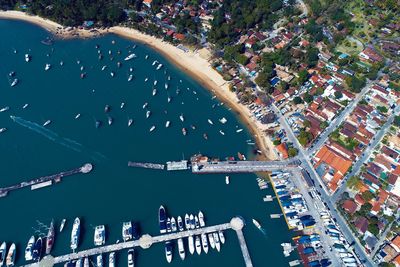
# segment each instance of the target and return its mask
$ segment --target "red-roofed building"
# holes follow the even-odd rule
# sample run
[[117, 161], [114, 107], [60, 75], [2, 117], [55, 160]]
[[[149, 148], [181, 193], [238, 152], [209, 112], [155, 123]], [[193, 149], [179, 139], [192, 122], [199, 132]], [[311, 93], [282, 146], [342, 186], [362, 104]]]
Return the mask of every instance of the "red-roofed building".
[[289, 156], [288, 157], [288, 152], [287, 147], [285, 143], [282, 143], [280, 144], [275, 147], [278, 152], [283, 159], [287, 159]]
[[360, 59], [363, 60], [369, 61], [373, 63], [378, 62], [382, 62], [384, 59], [375, 49], [369, 46], [368, 45], [359, 55]]
[[350, 214], [354, 214], [358, 207], [358, 206], [353, 200], [347, 199], [349, 200], [345, 200], [342, 206], [342, 207], [346, 212]]
[[364, 217], [358, 217], [354, 223], [354, 224], [356, 228], [359, 232], [360, 234], [364, 234], [367, 231], [368, 227], [368, 220]]

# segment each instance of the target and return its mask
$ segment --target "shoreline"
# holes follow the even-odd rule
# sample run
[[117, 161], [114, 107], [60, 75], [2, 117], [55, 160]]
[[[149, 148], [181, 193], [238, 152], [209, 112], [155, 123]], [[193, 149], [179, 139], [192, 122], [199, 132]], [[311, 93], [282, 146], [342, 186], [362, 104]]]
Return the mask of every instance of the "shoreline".
[[268, 160], [274, 160], [276, 157], [272, 150], [272, 142], [269, 137], [265, 135], [263, 125], [255, 119], [248, 107], [239, 103], [235, 93], [230, 91], [228, 84], [216, 70], [212, 68], [211, 64], [197, 52], [185, 52], [173, 45], [153, 36], [142, 33], [135, 29], [117, 26], [106, 29], [88, 30], [75, 28], [71, 29], [65, 27], [53, 21], [36, 16], [32, 16], [19, 11], [0, 11], [0, 18], [22, 20], [39, 26], [47, 30], [61, 39], [82, 38], [91, 38], [110, 33], [139, 42], [150, 47], [158, 52], [180, 69], [189, 75], [203, 86], [205, 87], [220, 100], [229, 106], [235, 114], [250, 132], [256, 143], [258, 149], [262, 151], [262, 155], [256, 157]]

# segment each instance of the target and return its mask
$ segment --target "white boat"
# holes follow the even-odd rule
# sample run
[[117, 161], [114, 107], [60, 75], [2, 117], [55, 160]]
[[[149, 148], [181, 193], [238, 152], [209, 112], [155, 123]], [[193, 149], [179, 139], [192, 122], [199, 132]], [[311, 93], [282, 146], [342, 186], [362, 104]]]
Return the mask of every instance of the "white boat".
[[218, 233], [214, 232], [213, 235], [215, 243], [215, 246], [218, 252], [219, 252], [221, 247], [219, 238]]
[[165, 89], [168, 89], [169, 86], [168, 83], [165, 83], [164, 85]]
[[101, 69], [103, 72], [107, 67], [107, 65], [104, 65]]
[[116, 262], [115, 257], [115, 252], [111, 252], [109, 255], [109, 267], [115, 267], [115, 260]]
[[152, 96], [155, 96], [157, 93], [157, 89], [155, 88], [153, 88], [152, 92]]
[[18, 82], [18, 79], [16, 78], [14, 79], [13, 80], [10, 85], [12, 87], [16, 86]]
[[190, 214], [189, 218], [190, 220], [190, 229], [193, 229], [191, 230], [195, 229], [195, 222], [193, 214]]
[[151, 114], [151, 111], [147, 110], [149, 111], [146, 111], [146, 118], [149, 118]]
[[131, 66], [129, 69], [130, 72], [133, 72], [133, 68]]
[[105, 244], [105, 240], [106, 236], [105, 227], [104, 225], [99, 225], [95, 227], [94, 238], [94, 242], [95, 246], [100, 246]]
[[59, 230], [59, 232], [63, 232], [62, 231], [64, 228], [66, 221], [66, 219], [62, 219]]
[[32, 254], [34, 243], [35, 245], [35, 237], [33, 236], [31, 236], [27, 244], [25, 251], [25, 260], [27, 261], [31, 261], [33, 258]]
[[48, 120], [44, 122], [43, 125], [44, 126], [46, 126], [50, 124], [51, 122], [51, 120]]
[[152, 66], [153, 66], [159, 62], [156, 60], [154, 62], [153, 60]]
[[143, 104], [142, 108], [145, 109], [148, 105], [147, 101], [146, 103]]
[[197, 215], [194, 216], [195, 220], [195, 227], [196, 229], [200, 228], [199, 220], [197, 216]]
[[49, 70], [51, 68], [51, 64], [48, 64], [48, 62], [45, 66], [45, 71]]
[[134, 249], [129, 249], [128, 252], [128, 267], [134, 267]]
[[170, 121], [167, 121], [165, 125], [165, 126], [167, 129], [170, 125]]
[[89, 267], [89, 261], [88, 257], [85, 257], [84, 262], [84, 267]]
[[147, 82], [148, 80], [147, 76], [144, 81]]
[[185, 214], [184, 221], [186, 230], [190, 230], [190, 218], [188, 214]]
[[114, 72], [110, 72], [111, 77], [114, 77], [115, 75], [115, 73]]
[[219, 130], [219, 131], [221, 135], [225, 135], [225, 133], [221, 130]]
[[172, 245], [171, 241], [167, 241], [165, 245], [165, 253], [166, 259], [168, 263], [171, 263], [173, 255], [172, 254]]
[[171, 80], [171, 76], [168, 76], [167, 79], [169, 82]]
[[263, 228], [261, 226], [261, 225], [257, 220], [253, 219], [252, 220], [253, 224], [259, 229]]
[[6, 261], [6, 265], [7, 267], [14, 266], [15, 260], [16, 251], [16, 247], [15, 243], [12, 243], [12, 244], [9, 249], [7, 254]]
[[74, 221], [74, 222], [71, 234], [71, 242], [70, 246], [72, 250], [76, 250], [79, 244], [80, 234], [80, 221], [79, 217], [76, 217]]
[[195, 241], [195, 248], [198, 255], [202, 254], [201, 253], [202, 248], [201, 245], [200, 237], [198, 236], [196, 236]]
[[0, 247], [0, 267], [2, 267], [4, 263], [6, 256], [6, 242], [3, 242]]
[[225, 237], [223, 233], [223, 231], [218, 231], [219, 239], [222, 244], [226, 243], [225, 242]]
[[189, 252], [193, 255], [195, 251], [194, 243], [194, 239], [192, 235], [191, 234], [188, 238]]
[[208, 236], [209, 243], [211, 248], [214, 249], [215, 249], [215, 243], [214, 238], [212, 233], [209, 233]]
[[25, 61], [28, 62], [32, 59], [31, 58], [29, 54], [25, 54]]
[[133, 119], [129, 119], [128, 122], [128, 127], [130, 127], [132, 125], [133, 121]]
[[184, 117], [182, 113], [179, 117], [182, 122], [184, 122]]
[[183, 221], [181, 216], [178, 216], [177, 218], [177, 222], [179, 231], [183, 231], [184, 230]]
[[151, 132], [155, 130], [156, 127], [153, 125], [150, 129], [149, 131]]
[[169, 104], [171, 101], [171, 97], [168, 96], [167, 101]]
[[96, 266], [99, 267], [103, 267], [103, 259], [102, 254], [98, 254], [100, 255], [97, 255], [96, 260]]
[[129, 75], [127, 81], [128, 79], [128, 82], [132, 80], [133, 79], [133, 75], [131, 74]]
[[62, 61], [60, 61], [60, 66], [63, 66], [64, 64], [64, 62]]
[[236, 132], [239, 133], [243, 131], [243, 129], [237, 129]]
[[80, 257], [75, 263], [75, 267], [82, 267], [82, 260]]
[[108, 117], [108, 123], [110, 126], [113, 122], [113, 121], [112, 117]]
[[228, 120], [224, 117], [219, 120], [222, 124], [225, 124], [227, 121]]
[[177, 230], [176, 219], [173, 217], [171, 217], [171, 228], [172, 232], [176, 232]]
[[75, 115], [75, 119], [76, 119], [80, 118], [81, 114], [79, 113]]
[[200, 226], [200, 227], [204, 227], [205, 226], [205, 222], [204, 215], [200, 210], [198, 214], [198, 218]]
[[25, 109], [30, 105], [28, 104], [24, 104], [22, 108]]
[[121, 102], [120, 108], [123, 109], [125, 105], [125, 103], [123, 102]]
[[164, 65], [160, 63], [159, 65], [158, 63], [158, 67], [157, 65], [156, 70], [158, 70], [162, 68], [163, 66]]
[[227, 176], [225, 178], [225, 183], [228, 185], [230, 182], [230, 178], [231, 177]]
[[213, 125], [213, 123], [211, 119], [208, 119], [208, 123], [212, 125]]
[[201, 240], [203, 251], [207, 254], [209, 249], [208, 244], [208, 242], [207, 237], [205, 233], [202, 233], [201, 236]]
[[149, 56], [147, 55], [146, 54], [145, 59], [148, 59]]
[[8, 129], [6, 128], [0, 128], [0, 133], [2, 133], [6, 131]]
[[127, 221], [129, 222], [123, 222], [122, 233], [122, 237], [124, 242], [131, 240], [133, 236], [132, 229], [132, 225], [131, 221]]
[[182, 238], [179, 238], [178, 241], [178, 248], [179, 254], [181, 259], [184, 260], [185, 258], [185, 251], [183, 242]]
[[7, 106], [2, 108], [1, 107], [0, 112], [4, 112], [10, 109], [9, 106]]
[[83, 66], [81, 66], [80, 69], [82, 71], [86, 68]]
[[132, 59], [137, 57], [136, 56], [133, 52], [132, 54], [130, 54], [123, 60], [128, 61]]
[[156, 79], [153, 83], [154, 86], [156, 86], [158, 82]]

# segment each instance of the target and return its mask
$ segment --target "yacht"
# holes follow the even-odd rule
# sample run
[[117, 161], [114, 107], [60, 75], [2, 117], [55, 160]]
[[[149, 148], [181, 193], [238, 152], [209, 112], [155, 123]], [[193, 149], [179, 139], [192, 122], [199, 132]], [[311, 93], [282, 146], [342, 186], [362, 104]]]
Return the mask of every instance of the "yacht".
[[214, 232], [213, 235], [215, 243], [215, 246], [218, 252], [220, 251], [220, 242], [219, 238], [218, 233]]
[[203, 138], [206, 140], [208, 140], [208, 136], [205, 132], [203, 135]]
[[145, 102], [142, 107], [144, 109], [148, 106], [148, 102]]
[[109, 112], [111, 109], [110, 105], [105, 105], [104, 110], [105, 113]]
[[157, 89], [155, 88], [153, 88], [152, 92], [152, 96], [155, 96], [157, 93]]
[[223, 233], [223, 231], [218, 231], [219, 239], [222, 245], [223, 244], [225, 243], [225, 237]]
[[51, 251], [54, 244], [55, 234], [54, 224], [54, 220], [52, 220], [49, 228], [48, 231], [46, 239], [46, 248], [45, 252], [46, 254], [50, 254]]
[[128, 267], [134, 267], [134, 249], [132, 248], [133, 249], [129, 249], [128, 252]]
[[170, 103], [171, 101], [171, 97], [168, 96], [167, 101], [167, 103]]
[[0, 128], [0, 133], [2, 133], [6, 131], [8, 129], [6, 128]]
[[10, 85], [12, 86], [10, 87], [13, 87], [17, 85], [18, 81], [18, 79], [16, 78], [14, 79], [13, 80]]
[[127, 221], [129, 222], [123, 222], [122, 231], [122, 236], [124, 242], [128, 241], [132, 239], [132, 225], [131, 221]]
[[230, 178], [227, 174], [227, 176], [225, 176], [225, 182], [227, 185], [230, 184]]
[[43, 125], [44, 126], [46, 126], [50, 124], [51, 122], [51, 120], [48, 120], [44, 122]]
[[76, 250], [79, 244], [80, 232], [80, 221], [79, 217], [76, 217], [74, 221], [74, 222], [71, 234], [71, 242], [70, 246], [72, 250]]
[[1, 107], [0, 112], [4, 112], [10, 109], [9, 106], [7, 106], [2, 108]]
[[76, 119], [80, 118], [81, 114], [79, 113], [75, 115], [75, 119]]
[[128, 122], [128, 127], [130, 127], [132, 125], [133, 121], [133, 119], [129, 119]]
[[171, 224], [171, 219], [169, 218], [167, 218], [166, 222], [167, 232], [171, 232], [172, 231]]
[[115, 75], [116, 74], [112, 71], [113, 72], [110, 72], [111, 77], [114, 77]]
[[165, 244], [165, 255], [168, 263], [171, 263], [172, 259], [172, 246], [173, 248], [171, 241], [167, 241]]
[[195, 227], [194, 217], [193, 214], [190, 214], [189, 219], [189, 225], [190, 229], [194, 229]]
[[159, 221], [160, 233], [163, 234], [167, 232], [167, 230], [166, 217], [167, 217], [165, 208], [161, 205], [159, 209]]
[[82, 260], [80, 257], [75, 263], [75, 267], [82, 267]]
[[159, 62], [156, 60], [154, 62], [153, 60], [152, 66], [153, 66]]
[[224, 117], [219, 120], [222, 124], [225, 124], [227, 121], [228, 120]]
[[212, 233], [209, 233], [208, 236], [209, 243], [211, 248], [214, 249], [215, 247], [215, 243], [214, 238]]
[[31, 56], [29, 54], [25, 54], [25, 61], [28, 62], [31, 60]]
[[48, 64], [48, 62], [45, 66], [45, 71], [49, 70], [51, 68], [51, 64]]
[[107, 67], [107, 65], [104, 65], [101, 69], [103, 72]]
[[102, 254], [98, 254], [100, 255], [97, 255], [96, 260], [96, 266], [99, 267], [103, 267], [103, 259]]
[[149, 56], [147, 55], [146, 54], [145, 59], [148, 59]]
[[112, 116], [111, 118], [109, 115], [108, 119], [108, 123], [110, 126], [113, 122]]
[[14, 266], [15, 257], [16, 251], [16, 247], [15, 243], [12, 243], [12, 244], [9, 249], [7, 254], [6, 261], [6, 265], [7, 267]]
[[208, 242], [207, 237], [205, 233], [202, 233], [201, 236], [201, 240], [203, 251], [207, 254], [209, 249], [208, 244]]
[[176, 232], [177, 230], [176, 220], [173, 216], [171, 219], [171, 228], [172, 232]]
[[59, 230], [59, 232], [63, 232], [62, 231], [64, 228], [66, 221], [66, 219], [62, 219]]
[[115, 256], [115, 252], [111, 252], [109, 255], [109, 267], [115, 267], [115, 260], [116, 262]]
[[105, 227], [104, 225], [100, 225], [95, 227], [94, 238], [94, 243], [96, 246], [100, 246], [105, 244], [105, 235], [106, 235], [105, 231]]
[[200, 210], [198, 214], [198, 218], [200, 226], [200, 227], [204, 227], [205, 225], [205, 221], [203, 213], [202, 213]]
[[185, 137], [187, 135], [187, 131], [186, 128], [182, 128], [182, 133]]
[[183, 231], [184, 230], [184, 226], [183, 221], [181, 216], [178, 216], [177, 221], [179, 231]]
[[184, 117], [182, 113], [179, 117], [182, 122], [184, 122]]
[[146, 111], [146, 118], [149, 118], [151, 114], [151, 111], [147, 110], [149, 111]]
[[32, 252], [33, 247], [35, 243], [35, 237], [33, 236], [31, 236], [27, 244], [25, 251], [25, 260], [27, 261], [31, 261], [33, 259]]
[[153, 125], [150, 129], [149, 131], [151, 132], [155, 130], [156, 127]]
[[22, 108], [25, 109], [30, 105], [28, 104], [24, 104]]
[[148, 80], [147, 76], [144, 81], [147, 82]]
[[128, 77], [127, 81], [129, 82], [133, 79], [133, 75], [131, 73]]
[[122, 110], [124, 108], [125, 104], [125, 102], [121, 102], [120, 107]]
[[165, 126], [167, 129], [170, 125], [170, 121], [167, 121], [165, 125]]
[[259, 229], [263, 228], [261, 226], [261, 225], [257, 220], [253, 219], [252, 220], [253, 224]]
[[199, 220], [197, 216], [197, 215], [194, 216], [195, 222], [195, 228], [200, 228]]
[[186, 230], [190, 230], [190, 218], [188, 214], [185, 214], [185, 218], [184, 216], [185, 222], [184, 220]]
[[179, 238], [178, 241], [178, 248], [179, 254], [181, 259], [184, 260], [185, 258], [185, 251], [183, 242], [182, 238]]
[[212, 125], [213, 125], [213, 123], [211, 119], [208, 119], [208, 123]]
[[237, 129], [236, 132], [239, 133], [243, 131], [243, 129]]
[[191, 234], [188, 238], [189, 252], [193, 255], [195, 250], [194, 243], [194, 239], [192, 235]]
[[201, 237], [197, 236], [195, 238], [195, 246], [197, 254], [200, 255], [201, 253], [202, 248], [200, 238]]
[[6, 256], [6, 242], [3, 242], [0, 247], [0, 267], [3, 266]]
[[36, 241], [33, 247], [32, 254], [32, 260], [35, 261], [39, 261], [42, 255], [43, 244], [43, 240], [40, 236]]
[[153, 85], [156, 86], [158, 82], [157, 80], [154, 80]]
[[221, 135], [225, 135], [225, 133], [221, 130], [219, 130], [219, 131]]
[[64, 62], [62, 61], [60, 61], [60, 66], [63, 66], [64, 64]]
[[168, 89], [169, 86], [168, 83], [165, 83], [164, 85], [165, 89]]
[[88, 257], [85, 257], [84, 262], [84, 267], [89, 267], [90, 266]]
[[132, 59], [137, 57], [136, 56], [134, 53], [133, 53], [129, 55], [123, 60], [128, 61]]
[[160, 63], [160, 65], [159, 63], [156, 69], [157, 70], [161, 69], [163, 65], [163, 64]]

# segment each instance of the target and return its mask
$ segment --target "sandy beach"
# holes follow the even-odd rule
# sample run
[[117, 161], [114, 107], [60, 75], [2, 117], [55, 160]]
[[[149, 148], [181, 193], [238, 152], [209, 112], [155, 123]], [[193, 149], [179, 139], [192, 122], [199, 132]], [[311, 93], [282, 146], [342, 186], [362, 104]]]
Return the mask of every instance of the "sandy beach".
[[67, 28], [55, 22], [36, 16], [31, 16], [19, 11], [0, 11], [0, 18], [23, 20], [40, 26], [46, 29], [61, 38], [89, 38], [108, 33], [113, 33], [140, 42], [149, 46], [156, 50], [184, 71], [193, 77], [204, 86], [210, 90], [222, 101], [228, 105], [240, 118], [243, 123], [248, 127], [254, 137], [259, 149], [262, 151], [264, 157], [272, 161], [277, 158], [273, 150], [273, 145], [269, 137], [264, 134], [265, 127], [258, 121], [254, 117], [248, 107], [239, 103], [235, 93], [231, 92], [228, 84], [217, 71], [213, 69], [211, 65], [206, 58], [202, 57], [198, 51], [192, 52], [193, 51], [186, 52], [158, 38], [142, 33], [137, 30], [129, 28], [117, 26], [102, 30], [89, 30], [73, 28]]

